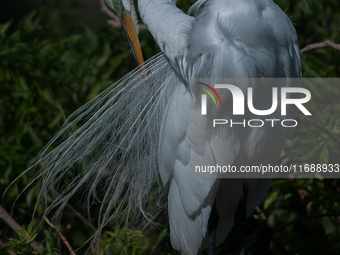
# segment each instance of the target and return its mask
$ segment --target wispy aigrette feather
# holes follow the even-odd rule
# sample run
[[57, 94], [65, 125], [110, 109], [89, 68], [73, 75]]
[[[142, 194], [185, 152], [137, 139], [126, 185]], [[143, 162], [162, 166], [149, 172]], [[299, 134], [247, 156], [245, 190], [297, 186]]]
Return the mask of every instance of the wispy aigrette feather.
[[[193, 11], [197, 16], [188, 16], [176, 7], [174, 0], [139, 0], [140, 15], [163, 53], [146, 62], [145, 69], [138, 69], [127, 75], [97, 97], [71, 115], [57, 136], [48, 144], [35, 165], [27, 171], [37, 170], [37, 179], [41, 181], [40, 201], [45, 201], [46, 209], [45, 214], [54, 213], [53, 219], [58, 222], [67, 203], [72, 198], [86, 195], [88, 214], [92, 205], [98, 203], [98, 235], [110, 220], [117, 216], [119, 224], [128, 222], [130, 213], [135, 216], [134, 208], [151, 223], [159, 210], [154, 199], [150, 209], [147, 197], [156, 196], [156, 201], [162, 200], [167, 194], [171, 245], [183, 254], [196, 254], [210, 244], [214, 247], [224, 241], [234, 224], [234, 217], [240, 201], [247, 196], [242, 207], [242, 215], [249, 216], [254, 208], [264, 199], [268, 191], [270, 179], [221, 179], [216, 176], [209, 178], [191, 178], [190, 166], [207, 165], [241, 166], [266, 163], [276, 164], [289, 131], [282, 127], [274, 130], [269, 127], [249, 128], [225, 126], [215, 129], [207, 121], [217, 118], [232, 118], [232, 97], [229, 91], [221, 92], [220, 106], [212, 109], [207, 117], [199, 113], [200, 99], [192, 90], [194, 78], [208, 78], [210, 88], [220, 78], [251, 78], [300, 77], [300, 63], [297, 38], [294, 28], [284, 13], [270, 0], [249, 1], [243, 0], [217, 1], [198, 1]], [[207, 231], [213, 206], [221, 217], [215, 227], [212, 243]], [[255, 89], [255, 83], [234, 84], [244, 91], [250, 86]], [[271, 106], [264, 93], [259, 93], [258, 100]], [[137, 49], [135, 40], [128, 37], [133, 53]], [[49, 193], [54, 194], [54, 199], [49, 205], [46, 201]], [[134, 22], [132, 17], [125, 15], [130, 25]], [[296, 55], [291, 54], [292, 49], [297, 49]], [[294, 116], [296, 111], [291, 111], [289, 116]], [[193, 102], [193, 113], [190, 109]], [[48, 148], [54, 148], [50, 153]], [[246, 114], [245, 118], [253, 115]]]
[[[160, 189], [158, 162], [158, 135], [164, 110], [171, 91], [178, 80], [162, 54], [158, 54], [145, 63], [145, 71], [137, 68], [107, 89], [95, 98], [80, 108], [67, 119], [59, 133], [47, 144], [34, 165], [25, 172], [35, 172], [40, 188], [39, 202], [44, 202], [47, 209], [45, 213], [55, 212], [52, 220], [58, 223], [61, 219], [61, 215], [68, 201], [76, 195], [80, 197], [86, 190], [88, 210], [93, 202], [100, 200], [100, 216], [96, 215], [99, 229], [115, 216], [123, 204], [127, 203], [124, 209], [128, 218], [129, 211], [139, 206], [140, 212], [151, 221], [153, 216], [143, 210], [143, 200], [151, 193], [151, 189]], [[51, 204], [46, 203], [48, 194], [54, 194], [55, 198]], [[163, 192], [159, 190], [159, 197]]]

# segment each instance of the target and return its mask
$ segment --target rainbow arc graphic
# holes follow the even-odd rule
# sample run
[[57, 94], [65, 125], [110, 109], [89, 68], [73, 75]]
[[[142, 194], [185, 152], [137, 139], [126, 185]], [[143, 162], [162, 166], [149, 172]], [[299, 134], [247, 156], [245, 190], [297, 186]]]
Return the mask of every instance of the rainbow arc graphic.
[[[222, 102], [220, 97], [216, 90], [214, 88], [207, 84], [201, 82], [197, 82], [197, 83], [202, 85], [206, 87], [212, 91], [217, 97], [222, 107]], [[197, 88], [202, 90], [206, 92], [213, 100], [216, 106], [217, 106], [217, 103], [214, 97], [210, 91], [206, 89], [198, 87]]]

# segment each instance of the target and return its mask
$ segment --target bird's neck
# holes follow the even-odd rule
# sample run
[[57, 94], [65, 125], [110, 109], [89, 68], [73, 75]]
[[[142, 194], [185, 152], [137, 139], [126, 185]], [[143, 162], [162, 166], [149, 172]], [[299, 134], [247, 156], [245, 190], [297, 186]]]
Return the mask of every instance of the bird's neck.
[[187, 44], [186, 32], [190, 29], [193, 18], [187, 15], [177, 8], [174, 0], [139, 0], [138, 3], [139, 12], [143, 21], [147, 26], [149, 30], [155, 39], [162, 51], [167, 57], [179, 55], [186, 48]]

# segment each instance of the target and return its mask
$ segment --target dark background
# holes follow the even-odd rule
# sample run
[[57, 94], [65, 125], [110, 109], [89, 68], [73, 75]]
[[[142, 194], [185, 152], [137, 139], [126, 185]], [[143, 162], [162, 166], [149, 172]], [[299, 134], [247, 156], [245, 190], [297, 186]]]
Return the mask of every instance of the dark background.
[[[0, 0], [0, 195], [4, 194], [5, 188], [31, 164], [38, 153], [60, 128], [67, 116], [130, 71], [136, 66], [123, 32], [106, 24], [107, 16], [100, 11], [99, 0], [49, 1]], [[248, 250], [250, 254], [340, 254], [339, 216], [329, 216], [340, 213], [340, 192], [338, 179], [287, 179], [272, 181], [271, 189], [267, 198], [248, 220], [248, 242], [252, 242]], [[286, 142], [285, 154], [281, 160], [285, 164], [340, 164], [339, 142], [326, 133], [325, 129], [340, 138], [340, 104], [340, 86], [308, 87], [312, 94], [312, 99], [307, 108], [313, 112], [312, 118], [319, 126], [300, 118], [299, 125]], [[329, 40], [340, 44], [340, 6], [337, 0], [318, 1], [314, 0], [275, 1], [290, 17], [297, 31], [301, 48], [309, 44]], [[131, 246], [137, 249], [136, 254], [172, 254], [176, 252], [171, 248], [165, 208], [163, 215], [158, 221], [163, 223], [162, 227], [150, 227], [142, 231], [143, 237], [139, 238], [138, 226], [126, 228], [118, 227], [118, 220], [109, 224], [107, 233], [102, 233], [100, 251], [106, 254], [120, 253], [123, 247], [127, 247], [127, 254], [134, 254]], [[25, 191], [13, 207], [15, 199], [33, 177], [25, 174], [11, 186], [2, 198], [1, 204], [25, 229], [32, 220], [33, 209], [38, 195], [38, 187], [33, 187]], [[340, 55], [338, 51], [329, 48], [316, 50], [302, 54], [303, 77], [340, 77]], [[61, 230], [74, 249], [79, 248], [93, 234], [92, 230], [76, 217], [74, 211], [66, 209], [61, 224]], [[66, 247], [57, 240], [58, 233], [41, 222], [42, 207], [38, 206], [33, 223], [39, 227], [37, 239], [42, 245], [44, 254], [68, 254]], [[19, 239], [18, 235], [11, 230], [0, 219], [0, 252], [14, 252], [8, 238]], [[147, 31], [141, 31], [140, 36], [142, 49], [146, 59], [160, 51]], [[224, 244], [217, 249], [217, 254], [235, 254], [233, 232]], [[85, 211], [82, 201], [70, 201], [80, 213]], [[194, 1], [178, 1], [179, 7], [186, 11]], [[16, 249], [17, 254], [33, 254], [32, 252], [22, 253], [23, 249]], [[76, 253], [84, 254], [87, 246]], [[19, 243], [24, 246], [27, 238]]]

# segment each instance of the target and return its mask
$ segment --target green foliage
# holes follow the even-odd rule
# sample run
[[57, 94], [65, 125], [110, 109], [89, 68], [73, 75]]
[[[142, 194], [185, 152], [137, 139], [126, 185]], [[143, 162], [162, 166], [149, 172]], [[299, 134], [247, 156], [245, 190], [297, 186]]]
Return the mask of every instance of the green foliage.
[[33, 223], [30, 223], [27, 228], [27, 230], [23, 229], [22, 231], [17, 231], [18, 236], [19, 234], [19, 239], [17, 239], [9, 238], [9, 242], [11, 246], [16, 253], [18, 255], [37, 255], [41, 254], [39, 252], [35, 252], [31, 246], [37, 235], [38, 227], [34, 228], [32, 227]]
[[[66, 117], [135, 67], [136, 65], [122, 31], [107, 27], [94, 31], [87, 27], [80, 16], [72, 10], [49, 5], [33, 12], [16, 25], [10, 22], [0, 24], [0, 194], [4, 193], [6, 187], [28, 167], [42, 148], [60, 128]], [[340, 254], [339, 235], [339, 220], [335, 217], [323, 217], [299, 221], [273, 234], [273, 230], [295, 219], [318, 213], [340, 212], [340, 179], [287, 179], [272, 181], [269, 195], [248, 221], [248, 241], [258, 240], [248, 248], [249, 254]], [[311, 43], [320, 42], [329, 39], [340, 44], [340, 8], [337, 0], [327, 0], [322, 2], [315, 0], [284, 1], [278, 0], [277, 3], [293, 21], [298, 34], [301, 48]], [[286, 142], [285, 153], [282, 157], [284, 164], [322, 164], [339, 163], [340, 153], [339, 146], [330, 135], [301, 118], [298, 126]], [[115, 232], [104, 232], [99, 243], [100, 254], [172, 254], [176, 253], [171, 246], [168, 228], [156, 229], [150, 226], [142, 232], [116, 227], [121, 219], [115, 219], [107, 225]], [[311, 84], [306, 86], [311, 92], [313, 98], [306, 107], [313, 113], [312, 118], [340, 138], [340, 107], [339, 103], [340, 89], [332, 84], [326, 84], [320, 87]], [[10, 232], [7, 240], [3, 231], [5, 224], [0, 220], [0, 241], [6, 243], [0, 250], [6, 252], [10, 243], [17, 254], [29, 254], [29, 243], [35, 238], [42, 243], [43, 254], [68, 254], [62, 243], [58, 250], [54, 247], [58, 242], [58, 233], [53, 230], [48, 233], [46, 226], [38, 231], [30, 226], [17, 237], [17, 233]], [[332, 49], [321, 49], [302, 54], [303, 77], [340, 77], [340, 54]], [[67, 209], [62, 218], [61, 230], [74, 248], [81, 247], [94, 232], [86, 226]], [[25, 225], [31, 221], [31, 214], [38, 195], [38, 187], [31, 187], [24, 192], [13, 207], [13, 214], [20, 224]], [[19, 194], [33, 178], [25, 174], [11, 186], [3, 199], [4, 204], [10, 207]], [[146, 59], [159, 51], [148, 31], [140, 31], [141, 45]], [[233, 252], [234, 235], [232, 232], [227, 241], [217, 249], [217, 254], [227, 254]], [[178, 6], [186, 12], [194, 0], [178, 1]], [[167, 219], [165, 212], [157, 220], [166, 225]], [[77, 200], [75, 205], [83, 211], [83, 203]], [[85, 253], [87, 248], [80, 248], [79, 253]], [[41, 213], [42, 209], [39, 205], [36, 212]]]
[[44, 243], [45, 244], [41, 245], [42, 250], [42, 254], [47, 255], [54, 255], [57, 253], [59, 253], [59, 251], [55, 246], [58, 240], [58, 235], [57, 231], [52, 230], [50, 233], [49, 231], [45, 229], [43, 230], [44, 236]]
[[[124, 41], [113, 44], [115, 37], [122, 38], [120, 32], [112, 29], [108, 29], [95, 33], [85, 25], [76, 33], [72, 33], [65, 37], [60, 37], [58, 24], [51, 25], [54, 20], [47, 22], [46, 15], [43, 11], [35, 11], [23, 20], [13, 33], [9, 33], [10, 22], [0, 26], [0, 85], [0, 141], [0, 167], [2, 171], [1, 185], [7, 186], [22, 170], [27, 168], [42, 147], [60, 128], [66, 116], [95, 96], [115, 80], [113, 74], [121, 75], [134, 66], [134, 61], [128, 58], [132, 55]], [[19, 194], [13, 188], [6, 198], [12, 199]], [[25, 178], [21, 180], [27, 184], [29, 180]]]
[[279, 190], [275, 190], [275, 191], [270, 192], [264, 202], [264, 209], [267, 209], [274, 203], [278, 196], [279, 192]]
[[146, 247], [142, 245], [142, 241], [143, 235], [141, 231], [128, 232], [126, 227], [119, 232], [113, 232], [109, 231], [105, 232], [106, 236], [100, 241], [100, 248], [102, 248], [99, 254], [102, 255], [108, 254], [112, 254], [112, 250], [116, 251], [117, 253], [127, 255], [131, 255], [142, 254], [142, 252]]
[[[60, 10], [50, 6], [45, 8], [34, 11], [14, 27], [13, 23], [9, 22], [0, 25], [0, 155], [0, 195], [4, 194], [5, 188], [33, 162], [35, 157], [43, 147], [60, 128], [67, 116], [91, 99], [136, 66], [131, 52], [122, 31], [107, 27], [95, 32], [78, 20], [78, 16], [73, 12]], [[35, 203], [38, 196], [38, 187], [33, 187], [21, 195], [13, 208], [13, 215], [23, 215], [19, 223], [30, 222], [31, 217], [29, 212]], [[24, 175], [10, 187], [3, 199], [5, 204], [11, 205], [18, 195], [31, 180], [31, 176]], [[44, 239], [47, 235], [41, 232], [38, 237]], [[78, 242], [78, 236], [70, 238], [73, 242]], [[43, 209], [39, 205], [36, 212], [41, 213]], [[0, 220], [0, 229], [6, 226]], [[86, 236], [91, 234], [88, 229]], [[54, 238], [53, 243], [58, 239]]]

